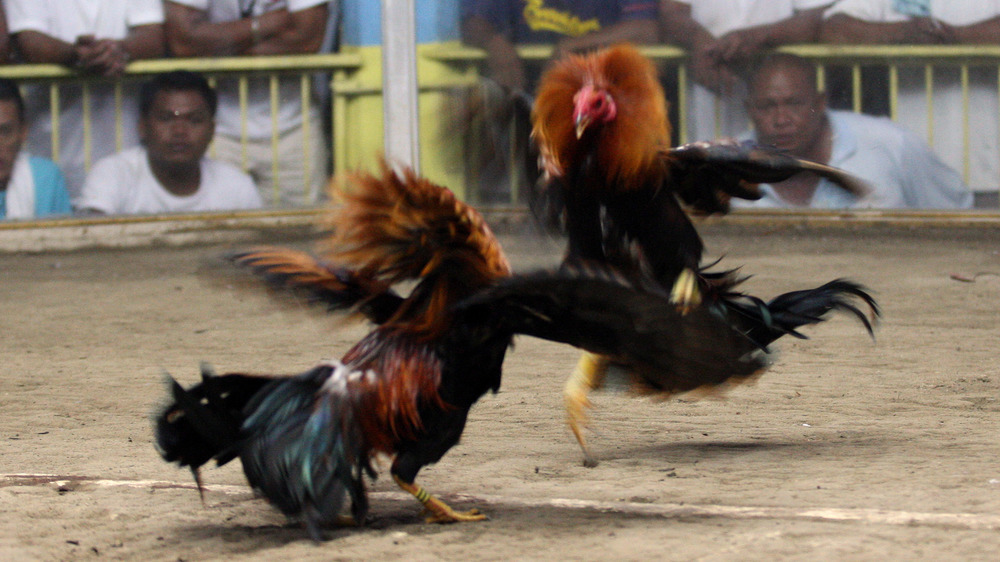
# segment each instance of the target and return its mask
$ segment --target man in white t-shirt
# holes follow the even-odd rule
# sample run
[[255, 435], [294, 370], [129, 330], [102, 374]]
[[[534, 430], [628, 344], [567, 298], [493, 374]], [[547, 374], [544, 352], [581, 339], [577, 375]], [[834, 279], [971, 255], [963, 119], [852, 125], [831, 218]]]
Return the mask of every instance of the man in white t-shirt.
[[261, 200], [252, 179], [233, 165], [204, 157], [215, 128], [216, 94], [201, 75], [184, 71], [176, 71], [158, 75], [143, 86], [140, 93], [139, 136], [143, 145], [128, 149], [100, 160], [86, 178], [78, 209], [84, 214], [145, 214], [234, 210], [260, 208]]
[[[329, 20], [329, 0], [168, 0], [164, 2], [167, 26], [167, 43], [175, 57], [303, 54], [318, 52], [324, 40]], [[275, 131], [272, 121], [269, 78], [263, 77], [249, 80], [246, 113], [246, 167], [257, 182], [264, 200], [269, 204], [286, 205], [312, 204], [316, 202], [326, 182], [326, 153], [317, 104], [313, 104], [308, 115], [302, 115], [300, 80], [293, 78], [280, 80]], [[242, 166], [244, 161], [243, 126], [238, 83], [234, 80], [218, 80], [219, 116], [214, 152], [218, 158]], [[276, 133], [278, 143], [278, 155], [273, 154], [272, 141]], [[273, 173], [273, 163], [276, 159], [278, 163], [277, 179]]]
[[[995, 65], [969, 66], [968, 107], [970, 111], [967, 140], [964, 128], [962, 79], [958, 65], [935, 65], [931, 101], [928, 97], [924, 66], [899, 66], [897, 120], [927, 140], [946, 163], [967, 175], [967, 183], [976, 191], [996, 191], [1000, 181], [1000, 131], [997, 83], [997, 69]], [[1000, 0], [840, 0], [825, 12], [820, 34], [823, 42], [860, 44], [1000, 44]], [[933, 102], [933, 120], [928, 120], [928, 105]], [[963, 156], [967, 142], [969, 157], [967, 162]]]
[[794, 208], [848, 209], [865, 208], [913, 208], [958, 209], [971, 207], [972, 195], [957, 173], [941, 161], [926, 143], [913, 133], [884, 118], [827, 109], [825, 95], [817, 90], [815, 64], [792, 54], [778, 53], [766, 57], [750, 80], [750, 94], [747, 104], [755, 129], [744, 136], [786, 152], [790, 155], [843, 169], [867, 183], [871, 192], [860, 198], [826, 180], [805, 172], [778, 183], [762, 185], [763, 198], [753, 202], [733, 201], [736, 206]]
[[[85, 73], [107, 76], [120, 76], [129, 60], [162, 57], [164, 53], [163, 12], [160, 0], [4, 0], [10, 33], [15, 37], [21, 54], [27, 62], [61, 64]], [[32, 88], [25, 97], [27, 117], [32, 125], [26, 145], [33, 154], [56, 160], [65, 174], [70, 196], [75, 200], [79, 194], [88, 166], [98, 159], [119, 150], [118, 139], [124, 148], [136, 144], [134, 91], [126, 85], [121, 99], [121, 122], [116, 122], [116, 99], [113, 84], [91, 84], [89, 92], [90, 129], [84, 126], [84, 96], [80, 86], [60, 86], [59, 91], [58, 156], [53, 155], [54, 120], [50, 114], [49, 85]]]
[[678, 44], [691, 51], [691, 69], [694, 81], [689, 88], [687, 117], [688, 137], [681, 141], [700, 141], [733, 136], [745, 130], [749, 122], [743, 102], [746, 96], [746, 88], [740, 77], [748, 71], [753, 58], [766, 49], [786, 44], [815, 42], [823, 10], [832, 0], [661, 0], [660, 6], [664, 42]]

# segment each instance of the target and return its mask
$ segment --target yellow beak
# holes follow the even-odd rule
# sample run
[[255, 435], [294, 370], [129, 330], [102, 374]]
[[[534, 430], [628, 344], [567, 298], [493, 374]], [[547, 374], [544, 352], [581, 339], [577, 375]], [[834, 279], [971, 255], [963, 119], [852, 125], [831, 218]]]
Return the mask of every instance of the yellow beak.
[[584, 114], [579, 114], [576, 120], [575, 127], [575, 131], [577, 139], [579, 139], [587, 128], [588, 128], [592, 121], [591, 116]]

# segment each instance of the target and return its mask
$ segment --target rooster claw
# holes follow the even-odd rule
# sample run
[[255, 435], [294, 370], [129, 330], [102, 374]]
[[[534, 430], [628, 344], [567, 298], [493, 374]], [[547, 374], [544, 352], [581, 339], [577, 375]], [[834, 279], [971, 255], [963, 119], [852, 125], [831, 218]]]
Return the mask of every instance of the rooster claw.
[[676, 305], [677, 309], [680, 314], [685, 315], [702, 303], [702, 299], [698, 286], [697, 278], [694, 272], [689, 269], [684, 269], [678, 276], [674, 284], [670, 294], [670, 302]]
[[587, 352], [583, 354], [579, 360], [576, 368], [564, 387], [564, 398], [567, 415], [568, 423], [584, 454], [583, 466], [590, 468], [597, 466], [597, 462], [590, 452], [584, 436], [584, 429], [589, 425], [586, 410], [592, 406], [588, 396], [590, 391], [601, 386], [608, 364], [608, 358]]
[[486, 520], [488, 517], [475, 508], [462, 512], [454, 510], [442, 502], [434, 508], [427, 507], [428, 515], [425, 520], [427, 524], [446, 524], [460, 522], [474, 522]]

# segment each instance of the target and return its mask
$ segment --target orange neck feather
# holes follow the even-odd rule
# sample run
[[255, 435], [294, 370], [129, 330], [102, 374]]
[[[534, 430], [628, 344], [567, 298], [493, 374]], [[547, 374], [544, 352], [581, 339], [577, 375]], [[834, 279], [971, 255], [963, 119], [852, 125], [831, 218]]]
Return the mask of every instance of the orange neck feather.
[[548, 173], [558, 177], [580, 161], [588, 146], [577, 138], [573, 119], [574, 97], [585, 86], [606, 91], [616, 105], [616, 115], [612, 121], [598, 125], [594, 132], [593, 145], [606, 180], [621, 185], [633, 185], [636, 180], [662, 171], [658, 151], [669, 146], [670, 131], [663, 91], [658, 81], [655, 67], [632, 46], [621, 45], [586, 56], [571, 56], [559, 62], [542, 77], [533, 113], [533, 134], [540, 147], [544, 165]]

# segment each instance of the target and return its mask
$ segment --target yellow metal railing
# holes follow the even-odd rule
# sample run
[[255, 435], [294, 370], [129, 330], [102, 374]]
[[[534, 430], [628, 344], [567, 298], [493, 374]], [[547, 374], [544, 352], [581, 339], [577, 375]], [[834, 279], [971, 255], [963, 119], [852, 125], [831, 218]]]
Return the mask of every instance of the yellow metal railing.
[[[181, 69], [204, 73], [212, 79], [237, 78], [241, 101], [243, 160], [246, 167], [247, 82], [252, 78], [265, 77], [270, 81], [272, 112], [272, 150], [277, 153], [278, 134], [277, 107], [279, 102], [278, 77], [298, 76], [302, 102], [306, 113], [313, 103], [310, 76], [319, 73], [330, 73], [332, 94], [331, 121], [327, 123], [333, 143], [331, 156], [337, 170], [356, 165], [373, 143], [367, 137], [361, 145], [354, 142], [363, 129], [380, 128], [380, 118], [367, 105], [363, 112], [351, 101], [362, 98], [380, 98], [382, 88], [372, 72], [379, 72], [377, 58], [363, 53], [352, 53], [291, 56], [167, 59], [136, 61], [130, 64], [124, 77], [114, 82], [116, 106], [120, 111], [123, 96], [122, 85], [160, 72]], [[969, 132], [976, 122], [970, 118], [970, 69], [984, 67], [996, 71], [1000, 66], [1000, 46], [892, 46], [796, 45], [781, 48], [814, 60], [819, 64], [818, 81], [824, 86], [830, 66], [848, 67], [850, 71], [851, 108], [861, 112], [862, 65], [878, 65], [888, 69], [889, 116], [897, 119], [901, 69], [922, 68], [929, 105], [926, 132], [928, 142], [933, 146], [937, 135], [933, 120], [934, 84], [937, 69], [944, 67], [959, 68], [963, 120], [953, 125], [962, 129], [965, 164], [960, 171], [968, 178]], [[485, 55], [481, 50], [454, 44], [429, 45], [418, 51], [418, 66], [434, 68], [434, 73], [421, 72], [421, 93], [475, 85]], [[109, 82], [105, 79], [82, 76], [59, 65], [0, 65], [0, 77], [12, 78], [20, 83], [47, 85], [51, 95], [50, 110], [57, 117], [61, 112], [60, 87], [69, 84], [81, 84], [85, 93], [92, 84]], [[688, 55], [684, 50], [673, 46], [658, 45], [641, 47], [645, 53], [673, 72], [674, 82], [668, 95], [677, 109], [675, 127], [679, 142], [690, 140], [687, 106], [691, 76], [687, 67]], [[519, 47], [519, 54], [525, 59], [541, 65], [552, 56], [551, 46], [531, 45]], [[428, 145], [448, 141], [422, 135], [425, 146], [421, 153], [425, 155], [445, 147]], [[115, 147], [122, 148], [122, 122], [120, 112], [116, 117]], [[58, 128], [53, 128], [52, 151], [58, 161], [60, 146]], [[422, 108], [421, 113], [439, 119], [440, 108], [430, 109]], [[305, 143], [302, 158], [309, 163], [312, 148]], [[307, 170], [305, 182], [316, 170]], [[454, 188], [460, 192], [464, 186], [455, 184]], [[995, 89], [1000, 96], [999, 78]], [[516, 197], [516, 187], [510, 191]]]
[[[962, 142], [962, 156], [958, 171], [968, 183], [970, 176], [970, 133], [975, 122], [971, 111], [982, 111], [990, 108], [972, 108], [970, 100], [970, 69], [986, 68], [996, 73], [1000, 67], [1000, 45], [975, 46], [969, 45], [927, 46], [921, 45], [843, 45], [810, 44], [786, 46], [778, 49], [814, 60], [818, 66], [817, 78], [821, 89], [826, 87], [830, 66], [847, 67], [849, 71], [850, 110], [862, 112], [862, 93], [868, 85], [862, 82], [862, 66], [873, 66], [885, 68], [888, 82], [882, 86], [887, 93], [889, 118], [899, 120], [900, 74], [901, 69], [923, 69], [924, 90], [927, 101], [926, 124], [926, 141], [933, 147], [936, 141], [934, 115], [936, 69], [957, 68], [961, 93], [961, 122], [949, 125], [961, 128]], [[675, 89], [667, 92], [670, 102], [677, 105], [675, 129], [679, 143], [697, 139], [690, 139], [687, 109], [690, 73], [686, 65], [688, 57], [684, 50], [673, 46], [657, 45], [640, 48], [645, 54], [676, 71]], [[470, 48], [441, 50], [430, 55], [454, 64], [479, 64], [485, 59], [482, 51]], [[552, 47], [543, 45], [530, 45], [517, 48], [522, 59], [542, 64], [552, 56]], [[715, 103], [716, 131], [721, 134], [720, 125], [721, 105]], [[998, 185], [974, 186], [996, 191]], [[1000, 74], [996, 79], [996, 91], [1000, 97]], [[1000, 152], [995, 156], [1000, 163]], [[905, 123], [909, 128], [915, 123]]]

